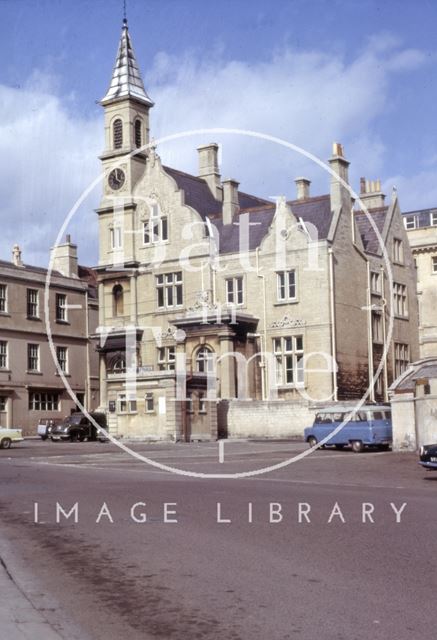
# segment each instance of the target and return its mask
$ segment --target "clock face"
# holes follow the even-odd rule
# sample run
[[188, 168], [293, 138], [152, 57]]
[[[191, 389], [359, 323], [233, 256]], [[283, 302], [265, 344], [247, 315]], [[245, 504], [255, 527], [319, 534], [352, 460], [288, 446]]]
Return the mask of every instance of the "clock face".
[[116, 190], [120, 189], [123, 185], [125, 181], [125, 175], [122, 169], [118, 168], [114, 168], [110, 173], [108, 177], [108, 183], [112, 190]]

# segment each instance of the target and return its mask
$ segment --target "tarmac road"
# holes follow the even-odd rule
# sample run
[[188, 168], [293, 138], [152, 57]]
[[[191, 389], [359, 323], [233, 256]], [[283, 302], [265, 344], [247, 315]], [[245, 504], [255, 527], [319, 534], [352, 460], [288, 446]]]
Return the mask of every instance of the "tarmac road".
[[[437, 540], [437, 475], [428, 474], [417, 465], [416, 455], [373, 452], [360, 454], [325, 449], [274, 473], [246, 479], [189, 478], [164, 472], [136, 461], [109, 443], [45, 443], [29, 440], [8, 451], [0, 451], [0, 554], [17, 583], [60, 635], [69, 640], [155, 639], [182, 640], [291, 640], [361, 640], [406, 640], [433, 635], [435, 609]], [[134, 449], [167, 464], [204, 472], [236, 472], [271, 465], [304, 450], [304, 444], [225, 442], [225, 463], [218, 463], [218, 443], [186, 445], [133, 445]], [[77, 503], [78, 523], [61, 516], [56, 522], [56, 502], [67, 512]], [[217, 502], [221, 507], [220, 518], [231, 522], [217, 522]], [[363, 521], [363, 502], [370, 515]], [[38, 506], [38, 523], [34, 523], [36, 502]]]

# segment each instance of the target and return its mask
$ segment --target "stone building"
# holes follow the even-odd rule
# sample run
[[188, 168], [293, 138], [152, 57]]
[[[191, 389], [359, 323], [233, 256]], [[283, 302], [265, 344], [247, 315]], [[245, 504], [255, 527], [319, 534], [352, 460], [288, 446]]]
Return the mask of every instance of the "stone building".
[[[100, 355], [101, 407], [108, 410], [110, 430], [114, 435], [163, 439], [217, 438], [217, 433], [230, 436], [301, 434], [316, 402], [359, 399], [369, 387], [369, 400], [388, 400], [388, 386], [418, 353], [415, 269], [395, 192], [387, 205], [377, 182], [362, 181], [360, 197], [369, 210], [372, 221], [355, 205], [347, 188], [349, 163], [340, 144], [334, 144], [329, 164], [334, 172], [327, 195], [312, 196], [308, 179], [296, 178], [297, 196], [291, 200], [282, 197], [276, 202], [240, 191], [238, 180], [221, 178], [217, 144], [211, 143], [198, 147], [198, 176], [163, 165], [154, 145], [149, 145], [149, 113], [154, 104], [145, 91], [125, 21], [110, 87], [101, 102], [105, 115], [105, 148], [101, 156], [104, 175], [102, 201], [97, 211], [99, 222], [99, 330], [96, 335]], [[388, 268], [378, 238], [378, 232], [388, 253]], [[383, 345], [388, 338], [390, 344], [384, 354]]]
[[403, 216], [405, 226], [417, 269], [417, 292], [419, 304], [419, 330], [420, 352], [421, 357], [437, 356], [437, 208], [430, 208], [421, 210], [405, 212]]
[[[69, 414], [75, 405], [65, 388], [52, 356], [46, 331], [45, 316], [45, 289], [47, 270], [22, 263], [20, 248], [15, 244], [12, 262], [0, 261], [0, 425], [21, 427], [25, 435], [34, 435], [39, 418], [61, 418]], [[98, 357], [88, 335], [96, 329], [98, 317], [98, 303], [94, 271], [77, 265], [77, 249], [67, 236], [66, 242], [53, 249], [53, 266], [49, 294], [50, 323], [54, 347], [59, 365], [80, 402], [89, 408], [95, 408], [99, 403]]]

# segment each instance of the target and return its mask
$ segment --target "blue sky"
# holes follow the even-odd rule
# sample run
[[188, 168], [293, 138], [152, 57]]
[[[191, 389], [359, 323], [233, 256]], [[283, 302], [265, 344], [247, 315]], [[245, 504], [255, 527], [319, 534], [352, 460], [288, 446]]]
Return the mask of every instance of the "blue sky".
[[[157, 137], [191, 128], [220, 126], [246, 128], [282, 137], [327, 160], [334, 139], [343, 143], [351, 166], [351, 181], [357, 189], [359, 177], [380, 178], [388, 195], [395, 183], [403, 210], [437, 205], [437, 128], [434, 121], [437, 98], [436, 44], [437, 4], [430, 0], [407, 1], [343, 0], [221, 0], [213, 3], [197, 0], [128, 0], [129, 29], [147, 89], [156, 104], [152, 112], [152, 133]], [[103, 96], [109, 81], [120, 34], [123, 2], [119, 0], [0, 0], [2, 14], [0, 90], [0, 157], [3, 179], [0, 183], [3, 228], [0, 256], [7, 259], [15, 240], [23, 246], [24, 260], [44, 264], [60, 224], [77, 197], [99, 172], [97, 157], [103, 145], [102, 108], [95, 102]], [[222, 172], [240, 180], [242, 189], [266, 196], [281, 193], [294, 197], [293, 177], [303, 172], [312, 179], [314, 194], [328, 191], [328, 176], [298, 157], [265, 143], [225, 138], [223, 142]], [[81, 248], [82, 261], [97, 263], [96, 191], [81, 210], [72, 230]], [[195, 145], [211, 140], [198, 138], [158, 148], [163, 160], [188, 171], [196, 171]], [[85, 222], [89, 232], [86, 238], [80, 237]]]

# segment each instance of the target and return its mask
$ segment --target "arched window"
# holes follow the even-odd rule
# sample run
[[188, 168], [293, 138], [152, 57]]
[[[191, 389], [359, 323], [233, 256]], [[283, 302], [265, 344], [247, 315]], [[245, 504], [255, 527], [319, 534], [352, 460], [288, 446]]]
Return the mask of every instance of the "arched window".
[[109, 367], [109, 371], [114, 374], [118, 373], [120, 374], [125, 372], [126, 370], [126, 361], [124, 356], [122, 355], [116, 355], [111, 361]]
[[210, 373], [214, 371], [214, 367], [215, 363], [214, 361], [215, 357], [214, 352], [208, 347], [204, 346], [199, 349], [196, 355], [196, 371], [200, 373]]
[[123, 144], [123, 124], [121, 119], [116, 119], [113, 124], [113, 145], [114, 149], [118, 149], [122, 148]]
[[142, 145], [142, 123], [140, 119], [135, 120], [134, 129], [135, 144], [136, 148], [140, 148]]
[[120, 285], [115, 285], [112, 290], [113, 300], [113, 316], [119, 316], [123, 315], [124, 311], [124, 296], [123, 287]]

